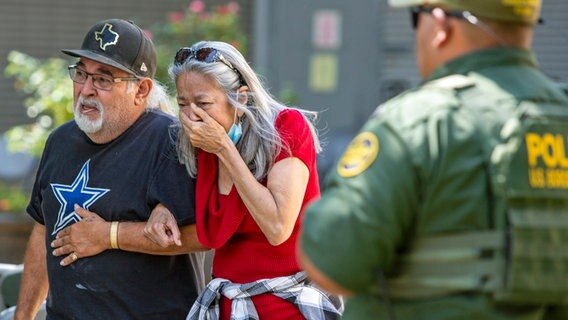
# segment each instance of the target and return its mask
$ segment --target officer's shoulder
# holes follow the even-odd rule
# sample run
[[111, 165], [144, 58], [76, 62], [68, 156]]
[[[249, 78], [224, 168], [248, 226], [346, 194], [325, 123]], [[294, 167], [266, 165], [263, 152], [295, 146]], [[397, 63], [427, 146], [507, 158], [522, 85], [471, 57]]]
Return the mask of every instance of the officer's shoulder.
[[400, 123], [405, 123], [408, 125], [412, 125], [429, 117], [434, 114], [460, 106], [460, 101], [456, 93], [461, 90], [466, 90], [476, 86], [476, 81], [470, 77], [462, 75], [452, 75], [427, 82], [417, 88], [406, 91], [386, 102], [378, 108], [374, 116], [382, 118], [394, 120]]
[[476, 81], [472, 77], [460, 74], [455, 74], [453, 75], [448, 75], [448, 76], [433, 80], [428, 82], [422, 86], [422, 89], [434, 88], [450, 90], [459, 90], [469, 88], [476, 85]]

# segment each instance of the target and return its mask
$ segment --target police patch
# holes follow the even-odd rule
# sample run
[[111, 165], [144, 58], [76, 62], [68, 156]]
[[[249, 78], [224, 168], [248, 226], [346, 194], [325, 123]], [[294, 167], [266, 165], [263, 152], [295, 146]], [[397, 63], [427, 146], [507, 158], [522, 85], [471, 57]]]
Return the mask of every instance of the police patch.
[[379, 152], [379, 141], [376, 135], [370, 132], [362, 132], [354, 138], [341, 158], [338, 164], [337, 169], [339, 175], [346, 178], [355, 176], [366, 170], [374, 161], [376, 159]]
[[99, 45], [102, 50], [105, 51], [107, 46], [111, 45], [115, 45], [118, 41], [119, 35], [118, 33], [112, 30], [113, 25], [106, 23], [101, 31], [95, 32], [95, 39], [101, 44]]

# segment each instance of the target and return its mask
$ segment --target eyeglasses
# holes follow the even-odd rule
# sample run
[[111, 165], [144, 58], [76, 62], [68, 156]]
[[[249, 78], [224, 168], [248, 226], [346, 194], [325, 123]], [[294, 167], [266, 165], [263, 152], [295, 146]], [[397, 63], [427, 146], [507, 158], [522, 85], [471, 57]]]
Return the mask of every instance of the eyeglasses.
[[[432, 12], [435, 8], [431, 7], [415, 6], [410, 8], [411, 20], [413, 29], [417, 29], [417, 28], [419, 21], [419, 17], [420, 13], [424, 13], [431, 14]], [[444, 12], [447, 16], [454, 17], [460, 19], [465, 19], [469, 21], [469, 20], [466, 15], [466, 11], [444, 11]]]
[[202, 48], [195, 50], [192, 48], [184, 47], [179, 49], [174, 58], [174, 64], [178, 66], [189, 60], [193, 59], [200, 62], [211, 63], [220, 62], [224, 64], [232, 70], [238, 75], [241, 84], [245, 84], [244, 80], [241, 74], [217, 49], [208, 47]]
[[107, 91], [111, 90], [113, 85], [122, 81], [130, 81], [141, 80], [136, 77], [113, 77], [109, 75], [99, 74], [90, 73], [80, 68], [76, 65], [68, 66], [69, 75], [72, 81], [80, 84], [84, 84], [89, 76], [92, 78], [93, 86], [97, 89]]

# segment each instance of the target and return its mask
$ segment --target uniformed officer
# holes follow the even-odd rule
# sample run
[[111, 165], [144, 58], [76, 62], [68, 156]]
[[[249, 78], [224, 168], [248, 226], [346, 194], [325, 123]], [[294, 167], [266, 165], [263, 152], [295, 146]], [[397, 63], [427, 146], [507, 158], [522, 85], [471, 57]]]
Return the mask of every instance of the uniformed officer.
[[419, 87], [395, 97], [380, 107], [353, 140], [326, 181], [322, 198], [307, 209], [298, 252], [301, 263], [315, 282], [328, 291], [343, 294], [348, 298], [344, 318], [351, 319], [568, 319], [568, 312], [561, 306], [568, 301], [568, 259], [565, 253], [568, 234], [568, 99], [559, 87], [539, 71], [530, 49], [534, 26], [539, 19], [541, 0], [389, 0], [392, 6], [409, 7], [416, 34], [417, 63], [425, 82]]

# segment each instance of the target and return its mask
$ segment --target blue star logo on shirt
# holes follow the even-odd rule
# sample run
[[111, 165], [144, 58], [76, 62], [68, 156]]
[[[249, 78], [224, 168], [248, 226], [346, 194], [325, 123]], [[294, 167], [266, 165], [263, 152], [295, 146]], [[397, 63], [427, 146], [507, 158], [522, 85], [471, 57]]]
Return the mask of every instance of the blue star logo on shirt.
[[105, 51], [107, 46], [112, 45], [116, 45], [118, 41], [119, 37], [118, 33], [112, 30], [113, 25], [106, 23], [103, 28], [99, 31], [95, 32], [95, 41], [99, 41], [100, 47], [103, 51]]
[[52, 183], [51, 186], [55, 196], [61, 205], [60, 209], [58, 213], [58, 218], [53, 230], [52, 235], [54, 235], [67, 226], [73, 223], [80, 221], [81, 217], [74, 211], [74, 204], [78, 204], [81, 207], [86, 209], [110, 190], [110, 189], [87, 187], [89, 176], [89, 165], [90, 159], [83, 166], [79, 173], [71, 185], [56, 184]]

